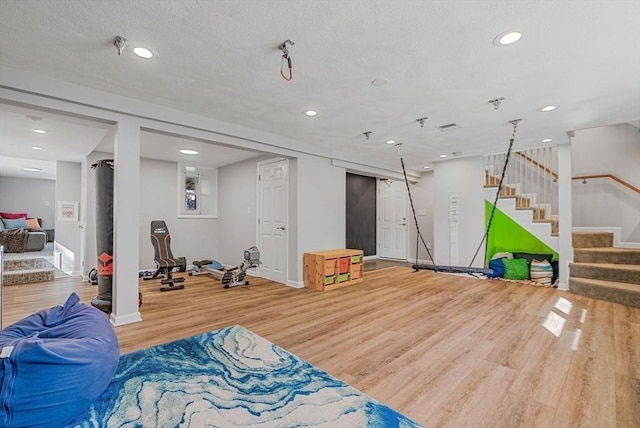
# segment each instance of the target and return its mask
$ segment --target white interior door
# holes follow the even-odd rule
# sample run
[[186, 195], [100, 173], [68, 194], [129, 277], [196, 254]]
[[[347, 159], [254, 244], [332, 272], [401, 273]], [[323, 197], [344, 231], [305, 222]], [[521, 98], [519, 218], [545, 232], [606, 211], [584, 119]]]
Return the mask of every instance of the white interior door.
[[407, 256], [407, 192], [405, 183], [402, 181], [378, 180], [378, 257], [399, 259], [406, 260]]
[[258, 165], [258, 235], [257, 240], [262, 262], [258, 270], [259, 276], [281, 283], [286, 283], [287, 243], [288, 183], [288, 160], [282, 158], [281, 160], [261, 162]]

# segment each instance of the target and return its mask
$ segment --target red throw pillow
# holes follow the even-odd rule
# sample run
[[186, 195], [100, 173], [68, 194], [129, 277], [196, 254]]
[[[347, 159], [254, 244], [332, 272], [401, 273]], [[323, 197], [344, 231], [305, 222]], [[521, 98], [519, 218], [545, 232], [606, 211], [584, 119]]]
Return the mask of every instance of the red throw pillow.
[[0, 217], [4, 218], [5, 219], [14, 219], [27, 218], [27, 213], [16, 213], [0, 212]]

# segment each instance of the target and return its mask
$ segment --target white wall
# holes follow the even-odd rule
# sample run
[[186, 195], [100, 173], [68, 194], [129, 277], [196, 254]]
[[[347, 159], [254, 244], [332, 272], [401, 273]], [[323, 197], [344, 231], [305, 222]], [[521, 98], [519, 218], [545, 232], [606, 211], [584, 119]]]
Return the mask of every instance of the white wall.
[[0, 177], [0, 211], [9, 212], [26, 212], [29, 217], [42, 218], [44, 228], [54, 228], [55, 224], [55, 180], [49, 180], [30, 178], [4, 177]]
[[[140, 159], [140, 183], [139, 218], [135, 220], [138, 224], [140, 240], [139, 253], [140, 270], [155, 270], [154, 253], [150, 238], [150, 221], [155, 220], [165, 220], [172, 236], [171, 247], [174, 257], [186, 257], [188, 265], [195, 260], [218, 258], [218, 219], [177, 218], [177, 202], [178, 194], [177, 185], [178, 163], [146, 159]], [[90, 165], [100, 159], [113, 159], [113, 154], [94, 152], [88, 157], [86, 230], [86, 271], [96, 266], [95, 193], [95, 177]]]
[[303, 282], [303, 253], [308, 252], [345, 248], [346, 208], [346, 169], [332, 166], [329, 159], [314, 157], [303, 155], [297, 159], [297, 177], [296, 181], [298, 198], [295, 202], [298, 216], [297, 233], [297, 256], [295, 277], [288, 277], [292, 281]]
[[[576, 132], [571, 144], [572, 164], [572, 175], [575, 176], [611, 173], [640, 189], [640, 134], [637, 128], [627, 124], [621, 124], [584, 130]], [[640, 195], [609, 179], [589, 179], [585, 185], [579, 180], [574, 180], [572, 186], [572, 218], [574, 227], [622, 227], [621, 241], [640, 242]]]
[[256, 244], [257, 210], [257, 162], [269, 157], [259, 157], [223, 167], [218, 170], [218, 207], [219, 243], [224, 243], [217, 246], [217, 260], [224, 264], [237, 265], [243, 261], [244, 250]]
[[188, 265], [195, 260], [210, 259], [218, 258], [218, 219], [206, 218], [177, 218], [177, 207], [178, 191], [177, 187], [178, 167], [177, 162], [169, 162], [147, 159], [140, 159], [140, 205], [139, 230], [140, 242], [139, 257], [141, 269], [155, 269], [154, 252], [150, 239], [150, 221], [155, 220], [165, 220], [171, 235], [171, 247], [174, 257], [186, 257]]
[[[62, 263], [60, 268], [63, 272], [74, 275], [78, 275], [82, 273], [82, 257], [80, 221], [56, 221], [55, 226], [55, 251], [62, 254]], [[78, 202], [78, 209], [81, 210], [81, 164], [79, 163], [58, 161], [56, 167], [55, 198], [57, 207], [57, 201], [67, 201]]]
[[[434, 256], [436, 264], [447, 265], [468, 266], [484, 234], [485, 213], [483, 186], [483, 157], [471, 157], [438, 162], [434, 166], [434, 173], [433, 187], [435, 191], [434, 198], [434, 245], [436, 250]], [[458, 233], [458, 242], [457, 261], [451, 258], [450, 215], [450, 196], [453, 194], [457, 195]], [[484, 263], [484, 245], [475, 260], [473, 267], [482, 267]]]
[[[411, 195], [413, 200], [415, 211], [424, 210], [427, 215], [417, 215], [418, 226], [425, 243], [431, 243], [430, 254], [434, 257], [434, 174], [431, 172], [427, 173], [423, 173], [419, 181], [415, 184], [410, 184]], [[416, 256], [416, 242], [417, 236], [415, 223], [409, 202], [407, 207], [408, 235], [408, 243], [409, 247], [408, 256], [409, 261], [415, 262]], [[424, 245], [421, 240], [418, 240], [418, 263], [431, 262]]]

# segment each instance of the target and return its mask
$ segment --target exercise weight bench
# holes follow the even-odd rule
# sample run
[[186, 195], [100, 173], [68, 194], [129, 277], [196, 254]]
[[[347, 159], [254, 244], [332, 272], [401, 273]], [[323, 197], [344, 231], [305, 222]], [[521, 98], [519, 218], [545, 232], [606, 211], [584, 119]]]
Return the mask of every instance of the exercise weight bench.
[[220, 263], [214, 260], [193, 261], [192, 272], [189, 273], [190, 276], [204, 275], [208, 275], [220, 281], [225, 288], [229, 288], [241, 285], [249, 285], [249, 281], [245, 280], [246, 272], [249, 269], [260, 265], [260, 253], [257, 247], [254, 246], [244, 251], [244, 259], [242, 263], [236, 267], [228, 268], [223, 267]]
[[186, 262], [184, 257], [175, 258], [172, 253], [170, 246], [171, 237], [165, 221], [151, 221], [151, 240], [155, 253], [154, 258], [157, 268], [153, 276], [142, 278], [145, 280], [157, 279], [158, 275], [162, 273], [166, 276], [161, 280], [161, 284], [166, 285], [165, 287], [161, 287], [159, 291], [169, 291], [183, 289], [184, 285], [179, 283], [184, 282], [184, 278], [173, 278], [172, 273], [173, 269], [177, 268], [183, 271], [186, 269]]

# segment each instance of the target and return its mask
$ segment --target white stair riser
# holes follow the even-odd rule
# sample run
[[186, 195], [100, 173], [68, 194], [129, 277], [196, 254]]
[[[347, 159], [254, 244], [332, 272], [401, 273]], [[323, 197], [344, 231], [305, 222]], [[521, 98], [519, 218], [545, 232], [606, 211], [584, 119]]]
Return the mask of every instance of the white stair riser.
[[[557, 252], [559, 247], [559, 238], [551, 235], [552, 223], [533, 223], [533, 210], [528, 210], [516, 209], [516, 198], [503, 198], [498, 200], [497, 207], [521, 226]], [[495, 188], [485, 188], [485, 199], [491, 203], [495, 198]]]

